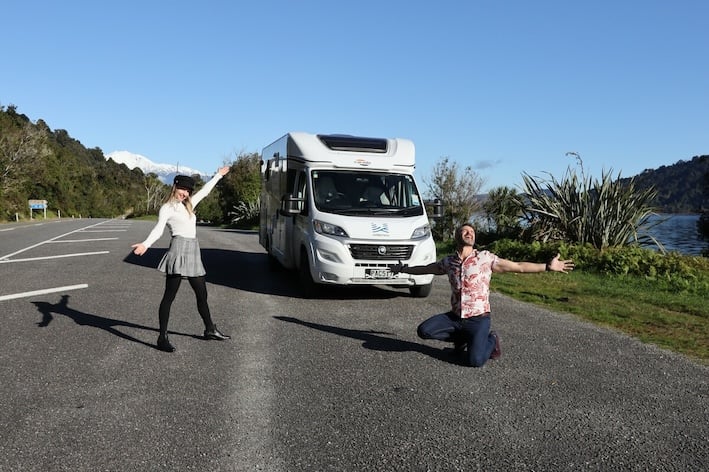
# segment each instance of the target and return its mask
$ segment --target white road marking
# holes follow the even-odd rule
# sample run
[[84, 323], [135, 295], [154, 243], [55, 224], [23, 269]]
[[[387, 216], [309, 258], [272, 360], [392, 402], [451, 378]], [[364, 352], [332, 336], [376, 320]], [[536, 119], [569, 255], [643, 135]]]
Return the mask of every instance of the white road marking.
[[46, 241], [41, 242], [28, 247], [7, 255], [0, 257], [0, 262], [6, 262], [5, 260], [11, 257], [31, 249], [35, 248], [44, 244], [83, 230], [84, 229], [91, 228], [98, 225], [103, 224], [100, 222], [95, 224], [88, 226], [84, 228], [77, 229], [61, 235], [57, 236]]
[[116, 240], [120, 238], [92, 238], [90, 239], [80, 239], [64, 240], [52, 241], [48, 241], [48, 243], [71, 243], [80, 242], [99, 241], [103, 241]]
[[29, 297], [33, 296], [59, 292], [64, 291], [80, 289], [88, 287], [88, 284], [80, 284], [74, 285], [52, 288], [18, 293], [8, 295], [0, 296], [0, 301]]
[[109, 224], [108, 222], [104, 224], [103, 227], [110, 228], [129, 228], [133, 225], [129, 223], [125, 224]]
[[32, 258], [14, 259], [0, 259], [0, 264], [5, 263], [22, 262], [51, 259], [72, 257], [89, 255], [108, 254], [110, 251], [99, 251], [95, 252], [78, 253], [59, 255], [39, 257]]

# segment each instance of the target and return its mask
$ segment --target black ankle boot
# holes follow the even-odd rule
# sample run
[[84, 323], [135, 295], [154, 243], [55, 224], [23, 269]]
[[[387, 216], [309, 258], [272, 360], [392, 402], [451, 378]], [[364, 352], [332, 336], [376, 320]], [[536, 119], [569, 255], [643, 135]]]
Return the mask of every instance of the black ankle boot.
[[230, 336], [224, 334], [219, 331], [214, 324], [211, 328], [205, 329], [204, 338], [208, 340], [225, 340], [230, 339]]
[[160, 334], [157, 341], [157, 346], [159, 350], [166, 352], [174, 352], [176, 349], [170, 342], [167, 335], [164, 335]]

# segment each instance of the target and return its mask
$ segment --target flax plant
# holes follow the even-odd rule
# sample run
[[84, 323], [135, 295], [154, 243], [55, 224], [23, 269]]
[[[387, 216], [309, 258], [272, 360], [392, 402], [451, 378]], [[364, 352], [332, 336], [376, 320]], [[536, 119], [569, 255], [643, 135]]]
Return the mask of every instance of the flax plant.
[[535, 240], [548, 241], [557, 240], [581, 244], [589, 244], [599, 250], [631, 244], [655, 244], [660, 250], [664, 250], [660, 243], [647, 232], [654, 224], [648, 222], [648, 217], [655, 213], [651, 203], [657, 194], [654, 188], [636, 189], [634, 177], [627, 184], [621, 181], [619, 172], [614, 180], [611, 171], [602, 171], [600, 181], [586, 176], [580, 156], [576, 153], [566, 153], [577, 159], [581, 171], [580, 175], [570, 166], [562, 180], [558, 180], [549, 174], [550, 180], [540, 179], [523, 173], [524, 197], [520, 202], [523, 209], [523, 218], [527, 224], [526, 233]]
[[260, 213], [260, 196], [254, 201], [242, 201], [238, 203], [238, 205], [233, 206], [233, 211], [228, 213], [231, 218], [231, 223], [236, 224], [241, 222], [245, 222], [257, 220]]

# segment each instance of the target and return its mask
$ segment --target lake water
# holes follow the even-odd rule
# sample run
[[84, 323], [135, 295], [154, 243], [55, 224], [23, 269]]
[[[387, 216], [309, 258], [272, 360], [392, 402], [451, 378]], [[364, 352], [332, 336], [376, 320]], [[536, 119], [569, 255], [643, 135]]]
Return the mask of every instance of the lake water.
[[650, 217], [649, 222], [660, 221], [658, 224], [649, 230], [649, 234], [655, 238], [664, 246], [667, 251], [676, 251], [688, 255], [701, 255], [702, 250], [708, 246], [709, 242], [703, 241], [700, 237], [697, 229], [697, 225], [700, 215], [694, 214], [662, 214]]

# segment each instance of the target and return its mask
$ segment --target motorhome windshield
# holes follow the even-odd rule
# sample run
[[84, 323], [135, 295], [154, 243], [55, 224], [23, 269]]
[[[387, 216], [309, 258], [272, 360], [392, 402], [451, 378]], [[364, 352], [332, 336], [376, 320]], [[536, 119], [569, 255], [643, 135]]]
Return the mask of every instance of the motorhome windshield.
[[316, 170], [311, 173], [314, 202], [318, 210], [325, 212], [354, 215], [359, 214], [374, 214], [398, 216], [417, 216], [423, 214], [423, 202], [420, 197], [414, 181], [410, 175], [354, 171], [330, 171]]

